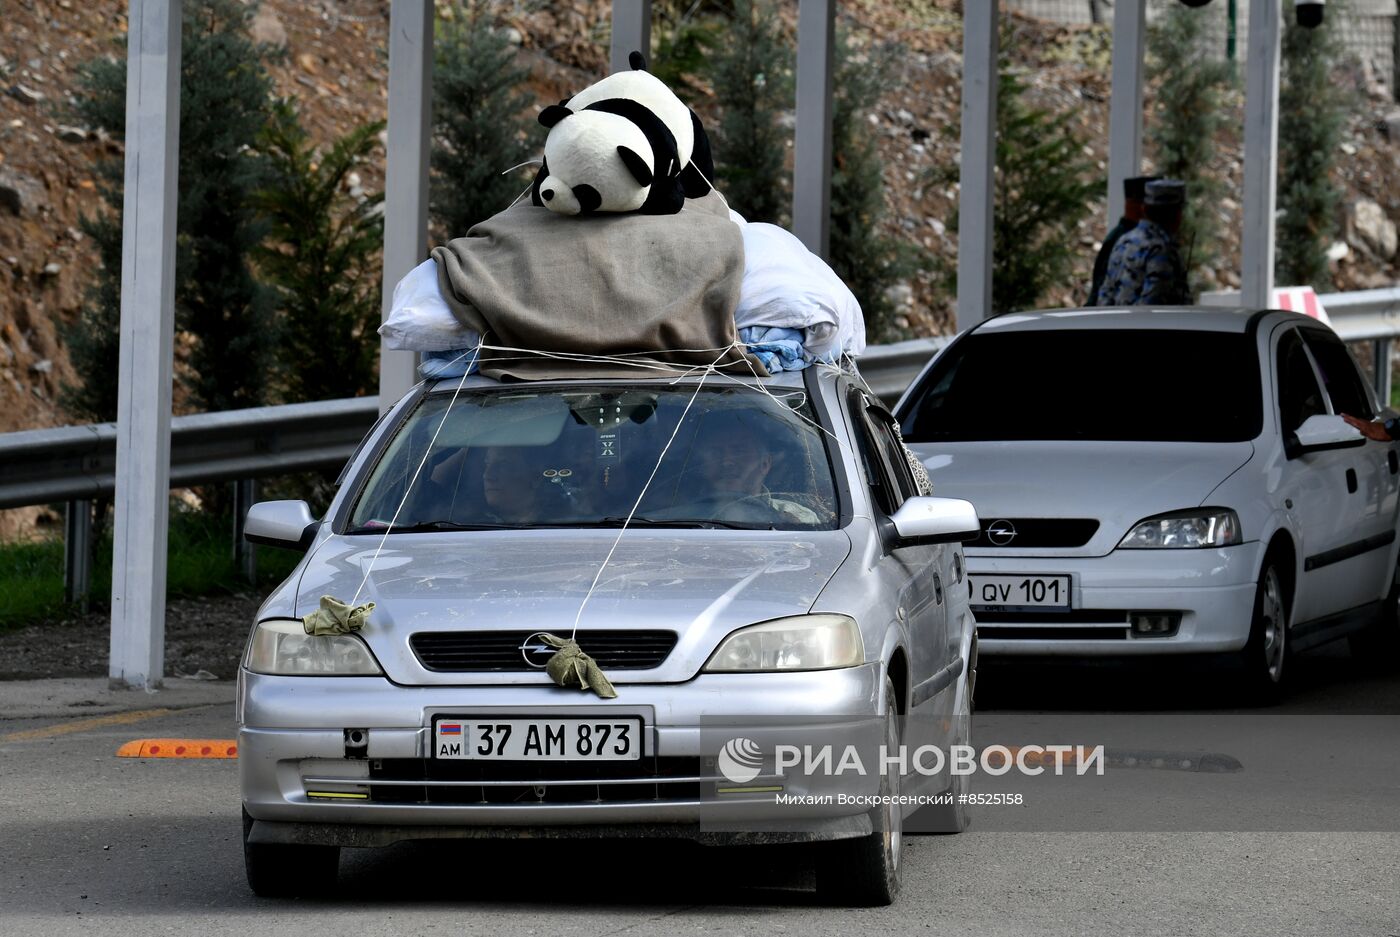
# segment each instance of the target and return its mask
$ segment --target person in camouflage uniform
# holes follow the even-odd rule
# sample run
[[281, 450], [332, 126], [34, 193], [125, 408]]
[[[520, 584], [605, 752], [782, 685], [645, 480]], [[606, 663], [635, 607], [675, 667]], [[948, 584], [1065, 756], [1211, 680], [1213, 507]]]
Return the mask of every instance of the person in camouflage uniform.
[[1175, 243], [1175, 236], [1180, 226], [1185, 197], [1185, 184], [1179, 180], [1159, 179], [1146, 185], [1146, 217], [1120, 238], [1111, 255], [1104, 281], [1096, 298], [1096, 306], [1183, 305], [1191, 302], [1185, 267]]
[[1145, 215], [1145, 190], [1147, 184], [1163, 177], [1157, 176], [1136, 176], [1123, 180], [1124, 204], [1123, 215], [1116, 226], [1108, 232], [1096, 257], [1093, 268], [1091, 286], [1085, 303], [1089, 306], [1094, 306], [1107, 273], [1108, 264], [1117, 243], [1123, 235], [1132, 230]]

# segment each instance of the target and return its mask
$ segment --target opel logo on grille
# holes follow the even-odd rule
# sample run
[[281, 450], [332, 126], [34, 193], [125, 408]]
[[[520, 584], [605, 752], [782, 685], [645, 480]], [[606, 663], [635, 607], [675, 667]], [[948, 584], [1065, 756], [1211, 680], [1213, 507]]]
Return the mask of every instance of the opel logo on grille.
[[1016, 537], [1017, 531], [1011, 520], [1000, 519], [992, 522], [985, 528], [985, 534], [990, 543], [999, 546], [1009, 545]]
[[526, 662], [532, 666], [543, 668], [555, 653], [556, 649], [533, 635], [521, 644], [518, 648]]

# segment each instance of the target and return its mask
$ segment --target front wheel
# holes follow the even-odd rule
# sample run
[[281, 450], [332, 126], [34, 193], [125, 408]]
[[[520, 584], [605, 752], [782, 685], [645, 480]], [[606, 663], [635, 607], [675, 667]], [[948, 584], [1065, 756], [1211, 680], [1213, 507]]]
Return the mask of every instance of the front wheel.
[[[882, 773], [879, 790], [882, 802], [870, 812], [874, 831], [863, 837], [816, 844], [817, 891], [823, 899], [833, 904], [862, 907], [887, 906], [894, 902], [901, 885], [902, 806], [897, 802], [901, 787], [899, 771], [887, 764]], [[900, 736], [894, 683], [887, 675], [885, 683], [887, 706], [884, 731], [886, 751], [897, 751]]]
[[251, 843], [248, 838], [254, 821], [244, 809], [243, 814], [243, 842], [246, 878], [251, 890], [260, 897], [308, 897], [326, 895], [334, 889], [338, 873], [339, 846]]
[[1266, 562], [1257, 587], [1249, 639], [1240, 655], [1240, 663], [1244, 672], [1246, 694], [1253, 702], [1266, 703], [1276, 701], [1282, 694], [1288, 672], [1288, 635], [1289, 615], [1288, 604], [1277, 562], [1270, 557]]

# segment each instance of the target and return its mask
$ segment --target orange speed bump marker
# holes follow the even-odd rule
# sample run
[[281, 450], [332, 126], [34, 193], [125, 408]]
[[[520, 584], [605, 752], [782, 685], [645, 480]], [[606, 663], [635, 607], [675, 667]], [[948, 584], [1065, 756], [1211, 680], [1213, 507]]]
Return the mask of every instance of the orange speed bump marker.
[[224, 759], [233, 759], [237, 757], [237, 742], [230, 739], [181, 739], [159, 738], [133, 740], [122, 745], [116, 753], [118, 757], [143, 758]]

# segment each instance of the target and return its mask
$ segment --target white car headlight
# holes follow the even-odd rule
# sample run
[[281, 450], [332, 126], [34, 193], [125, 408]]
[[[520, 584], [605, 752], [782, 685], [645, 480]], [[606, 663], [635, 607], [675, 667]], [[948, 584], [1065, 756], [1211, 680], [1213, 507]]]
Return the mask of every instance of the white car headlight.
[[850, 667], [864, 663], [863, 644], [857, 623], [847, 616], [832, 614], [814, 614], [776, 620], [740, 629], [727, 636], [704, 667], [705, 672], [749, 672], [822, 670]]
[[1239, 519], [1235, 512], [1226, 509], [1212, 508], [1196, 511], [1182, 512], [1146, 519], [1134, 526], [1119, 544], [1119, 548], [1133, 549], [1206, 548], [1234, 545], [1243, 542]]
[[298, 620], [271, 620], [258, 623], [249, 646], [245, 666], [252, 672], [275, 675], [325, 675], [332, 676], [355, 675], [379, 675], [383, 672], [362, 639], [354, 635], [329, 635], [315, 636], [306, 634], [302, 622]]

